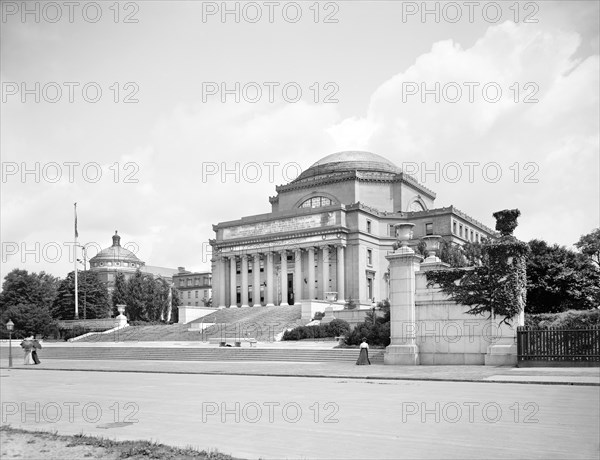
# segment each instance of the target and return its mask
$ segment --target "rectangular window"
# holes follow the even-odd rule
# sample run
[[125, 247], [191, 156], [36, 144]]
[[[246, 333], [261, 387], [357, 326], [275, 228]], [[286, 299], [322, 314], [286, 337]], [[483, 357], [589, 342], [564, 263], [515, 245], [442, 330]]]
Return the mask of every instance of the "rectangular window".
[[208, 290], [204, 290], [204, 298], [207, 298], [208, 296]]
[[470, 230], [470, 240], [473, 241], [474, 241], [474, 234], [473, 230]]
[[452, 227], [452, 232], [453, 234], [457, 234], [457, 226], [456, 222], [453, 222]]
[[371, 249], [367, 249], [367, 265], [372, 265], [372, 251]]
[[264, 259], [260, 259], [259, 264], [261, 274], [262, 273], [264, 272]]
[[366, 223], [367, 233], [371, 233], [372, 231], [372, 222], [369, 220], [367, 220]]
[[197, 289], [195, 292], [195, 298], [199, 298], [199, 292]]
[[396, 235], [395, 228], [393, 224], [389, 224], [388, 229], [390, 238], [391, 237], [396, 237]]
[[463, 225], [461, 225], [463, 224], [459, 225], [459, 235], [462, 239], [463, 235]]
[[187, 292], [188, 296], [188, 299], [191, 298], [191, 291], [189, 291]]
[[368, 277], [367, 280], [367, 295], [369, 299], [372, 299], [373, 297], [373, 279], [370, 277]]
[[241, 262], [236, 261], [236, 274], [240, 274], [241, 272]]
[[426, 223], [425, 226], [425, 234], [428, 235], [433, 235], [433, 223]]

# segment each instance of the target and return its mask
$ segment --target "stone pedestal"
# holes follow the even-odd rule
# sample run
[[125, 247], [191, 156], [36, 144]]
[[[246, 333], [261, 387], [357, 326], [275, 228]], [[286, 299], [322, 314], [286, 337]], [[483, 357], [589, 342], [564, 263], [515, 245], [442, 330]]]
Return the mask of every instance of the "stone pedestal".
[[321, 324], [326, 324], [334, 320], [335, 318], [333, 314], [333, 308], [331, 307], [326, 307], [324, 312], [325, 316], [321, 319]]
[[389, 365], [420, 365], [418, 347], [416, 344], [412, 345], [406, 345], [391, 345], [387, 347], [384, 356], [384, 364]]
[[490, 345], [485, 356], [485, 366], [517, 366], [517, 346], [514, 342], [513, 344], [498, 344]]
[[391, 322], [390, 327], [391, 343], [386, 349], [384, 356], [384, 363], [392, 365], [419, 365], [419, 350], [415, 340], [416, 332], [416, 315], [415, 302], [416, 286], [415, 273], [418, 269], [421, 259], [414, 251], [406, 246], [402, 246], [394, 253], [385, 257], [390, 263], [390, 312]]

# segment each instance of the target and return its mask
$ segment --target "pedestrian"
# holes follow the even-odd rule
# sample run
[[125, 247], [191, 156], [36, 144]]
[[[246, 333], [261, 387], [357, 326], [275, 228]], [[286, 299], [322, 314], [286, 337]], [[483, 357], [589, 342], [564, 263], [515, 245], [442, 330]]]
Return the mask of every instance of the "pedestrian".
[[37, 354], [37, 350], [42, 348], [41, 342], [37, 340], [33, 340], [32, 343], [34, 347], [32, 351], [32, 357], [35, 365], [36, 364], [37, 365], [41, 363]]
[[359, 357], [356, 363], [356, 365], [369, 365], [371, 364], [368, 356], [368, 351], [369, 347], [366, 338], [362, 338], [362, 342], [360, 345], [360, 352]]
[[32, 356], [32, 352], [34, 348], [33, 341], [33, 336], [28, 336], [21, 342], [20, 346], [23, 348], [24, 352], [24, 364], [27, 365], [34, 364], [33, 358]]

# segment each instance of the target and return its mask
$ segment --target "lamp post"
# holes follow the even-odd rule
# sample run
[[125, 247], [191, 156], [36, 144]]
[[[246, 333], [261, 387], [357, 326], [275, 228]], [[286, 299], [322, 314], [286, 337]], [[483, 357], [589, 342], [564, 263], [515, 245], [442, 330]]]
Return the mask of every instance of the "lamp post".
[[6, 327], [9, 333], [9, 349], [8, 368], [12, 368], [13, 364], [12, 359], [12, 331], [14, 327], [14, 323], [9, 319], [7, 323], [6, 322]]

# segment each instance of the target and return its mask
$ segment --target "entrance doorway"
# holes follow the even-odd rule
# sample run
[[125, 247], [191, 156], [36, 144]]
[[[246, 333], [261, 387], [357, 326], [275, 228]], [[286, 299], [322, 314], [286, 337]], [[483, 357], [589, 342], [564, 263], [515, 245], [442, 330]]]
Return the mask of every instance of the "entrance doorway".
[[287, 288], [288, 294], [287, 303], [290, 305], [294, 305], [295, 300], [294, 289], [294, 274], [292, 273], [288, 273], [287, 276]]

